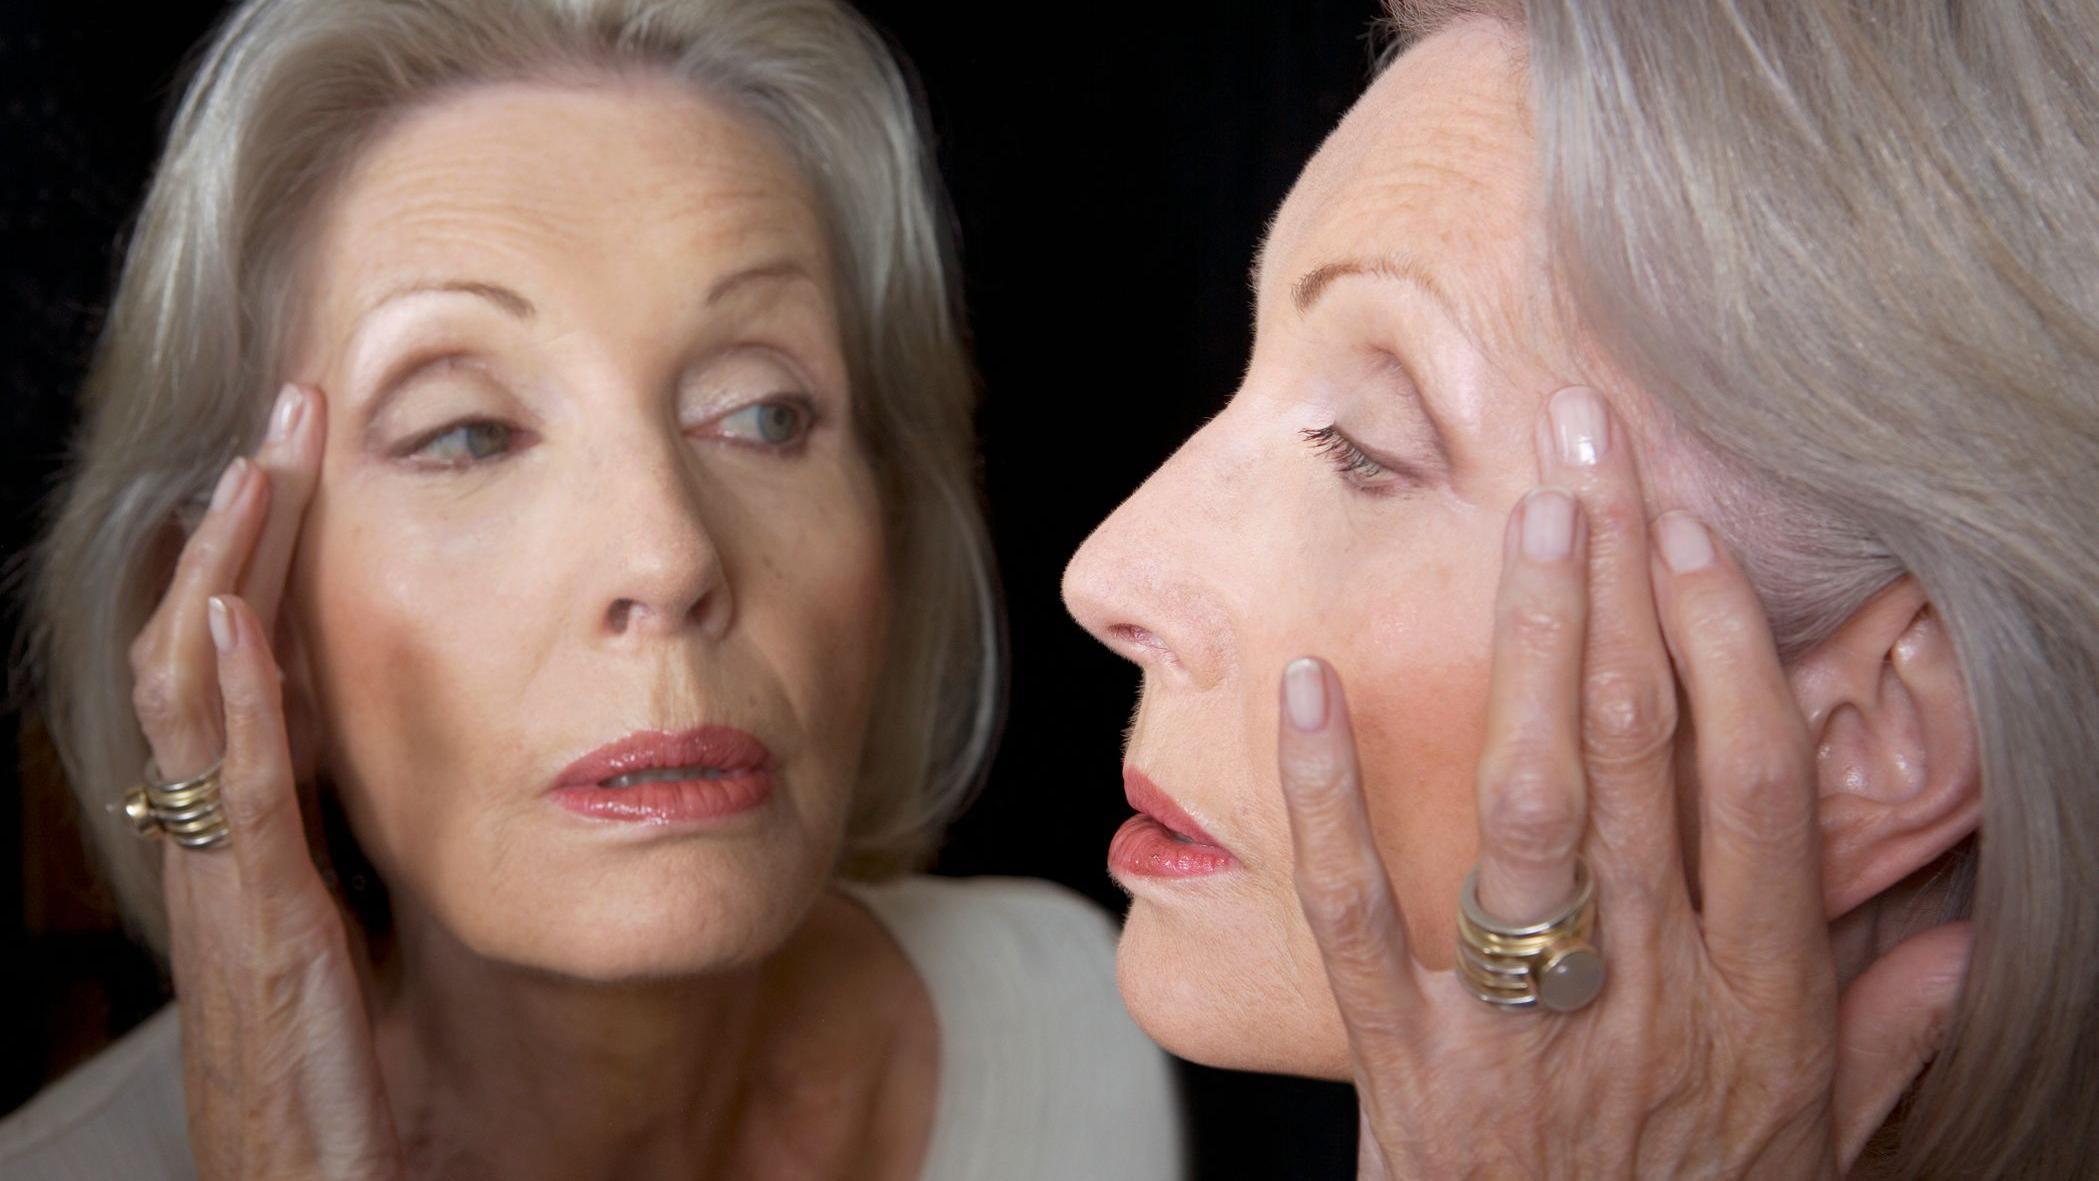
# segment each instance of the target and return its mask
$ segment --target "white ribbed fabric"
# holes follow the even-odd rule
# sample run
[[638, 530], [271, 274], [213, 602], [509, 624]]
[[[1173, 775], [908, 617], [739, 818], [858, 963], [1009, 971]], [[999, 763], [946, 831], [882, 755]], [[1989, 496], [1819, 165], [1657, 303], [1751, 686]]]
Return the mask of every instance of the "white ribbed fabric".
[[[1172, 1181], [1185, 1173], [1182, 1129], [1168, 1059], [1128, 1020], [1114, 986], [1114, 927], [1092, 904], [1053, 884], [1025, 879], [912, 877], [880, 885], [846, 887], [884, 923], [928, 986], [941, 1032], [940, 1078], [935, 1121], [922, 1181]], [[171, 1005], [0, 1123], [0, 1181], [195, 1181], [185, 1130], [177, 1012]]]

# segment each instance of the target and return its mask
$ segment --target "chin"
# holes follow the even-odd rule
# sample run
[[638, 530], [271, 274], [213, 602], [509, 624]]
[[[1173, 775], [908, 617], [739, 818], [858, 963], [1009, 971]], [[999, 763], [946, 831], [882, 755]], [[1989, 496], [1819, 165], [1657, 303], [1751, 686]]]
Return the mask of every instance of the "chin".
[[670, 841], [642, 848], [597, 851], [589, 857], [553, 854], [531, 867], [514, 863], [479, 879], [478, 888], [445, 890], [435, 917], [465, 948], [483, 959], [575, 980], [611, 984], [707, 975], [748, 966], [776, 953], [802, 925], [828, 882], [836, 851], [791, 839], [746, 842]]
[[1173, 897], [1161, 900], [1140, 895], [1133, 901], [1117, 952], [1118, 985], [1131, 1018], [1156, 1042], [1174, 1055], [1206, 1066], [1338, 1080], [1350, 1078], [1346, 1037], [1315, 950], [1307, 973], [1297, 949], [1310, 946], [1309, 933], [1301, 925], [1255, 916], [1218, 898]]

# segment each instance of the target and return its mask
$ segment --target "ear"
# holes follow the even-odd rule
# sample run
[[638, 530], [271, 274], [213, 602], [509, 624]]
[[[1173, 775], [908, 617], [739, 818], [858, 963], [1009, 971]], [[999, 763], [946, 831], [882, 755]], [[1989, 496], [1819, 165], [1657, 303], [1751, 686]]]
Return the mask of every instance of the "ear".
[[1978, 829], [1982, 807], [1978, 745], [1962, 673], [1950, 638], [1915, 579], [1907, 575], [1871, 598], [1829, 638], [1794, 664], [1790, 680], [1816, 745], [1826, 913], [1833, 921], [1927, 865]]

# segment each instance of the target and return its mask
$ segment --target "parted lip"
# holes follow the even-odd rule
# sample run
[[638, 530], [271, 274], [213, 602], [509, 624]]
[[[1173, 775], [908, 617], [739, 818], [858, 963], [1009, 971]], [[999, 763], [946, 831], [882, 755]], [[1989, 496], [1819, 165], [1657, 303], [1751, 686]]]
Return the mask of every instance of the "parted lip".
[[1131, 807], [1188, 841], [1223, 849], [1223, 845], [1213, 837], [1145, 774], [1132, 765], [1124, 768], [1124, 782], [1126, 798]]
[[729, 773], [765, 770], [772, 758], [768, 748], [753, 735], [732, 727], [711, 725], [678, 732], [638, 731], [583, 755], [561, 772], [552, 789], [597, 786], [614, 777], [649, 770], [680, 767], [699, 767]]

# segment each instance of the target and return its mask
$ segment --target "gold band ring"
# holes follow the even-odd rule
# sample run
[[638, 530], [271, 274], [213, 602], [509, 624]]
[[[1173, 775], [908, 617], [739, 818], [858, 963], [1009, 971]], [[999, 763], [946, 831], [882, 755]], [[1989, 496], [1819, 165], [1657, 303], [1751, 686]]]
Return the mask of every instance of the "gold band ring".
[[1457, 947], [1458, 977], [1476, 998], [1493, 1005], [1512, 1008], [1542, 1007], [1557, 1012], [1573, 1012], [1592, 1002], [1602, 989], [1605, 976], [1604, 961], [1595, 944], [1596, 912], [1594, 881], [1585, 861], [1576, 859], [1574, 897], [1560, 913], [1543, 922], [1525, 925], [1502, 924], [1488, 917], [1478, 902], [1477, 870], [1467, 875], [1461, 892]]
[[164, 783], [155, 760], [149, 759], [143, 773], [143, 781], [125, 792], [122, 807], [136, 834], [150, 840], [163, 836], [188, 849], [208, 849], [218, 847], [231, 838], [221, 804], [219, 778], [223, 765], [223, 757], [203, 773], [182, 781]]

